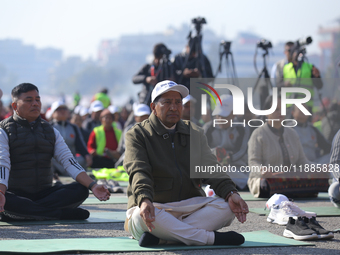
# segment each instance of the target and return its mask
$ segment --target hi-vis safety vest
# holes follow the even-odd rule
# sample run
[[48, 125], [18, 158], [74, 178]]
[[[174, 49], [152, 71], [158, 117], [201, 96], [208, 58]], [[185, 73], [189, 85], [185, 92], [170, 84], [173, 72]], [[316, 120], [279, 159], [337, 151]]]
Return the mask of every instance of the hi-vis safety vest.
[[106, 94], [101, 92], [96, 94], [95, 93], [94, 100], [98, 100], [102, 102], [105, 109], [106, 108], [110, 105], [110, 102], [111, 104], [109, 96]]
[[[314, 90], [312, 78], [312, 71], [313, 65], [305, 62], [304, 61], [299, 69], [298, 70], [296, 75], [296, 73], [292, 62], [291, 62], [287, 64], [286, 64], [283, 69], [283, 75], [284, 81], [288, 81], [294, 86], [296, 83], [296, 86], [304, 88], [309, 90], [311, 94], [311, 99], [305, 104], [308, 106], [313, 107]], [[287, 98], [292, 98], [294, 93], [287, 93]], [[298, 93], [296, 98], [300, 98], [303, 96]]]
[[[95, 127], [94, 130], [96, 140], [96, 144], [97, 148], [96, 151], [97, 155], [103, 155], [104, 153], [105, 148], [106, 144], [106, 139], [104, 127], [102, 124], [101, 126]], [[122, 131], [117, 128], [113, 125], [114, 132], [116, 137], [117, 143], [119, 143], [121, 136]]]

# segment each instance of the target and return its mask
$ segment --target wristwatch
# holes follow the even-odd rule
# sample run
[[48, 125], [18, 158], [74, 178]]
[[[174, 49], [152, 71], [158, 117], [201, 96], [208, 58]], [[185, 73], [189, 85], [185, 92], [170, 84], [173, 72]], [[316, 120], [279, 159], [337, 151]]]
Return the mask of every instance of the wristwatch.
[[89, 190], [91, 190], [94, 185], [98, 183], [95, 181], [94, 181], [90, 183], [88, 187]]
[[228, 202], [228, 199], [234, 194], [238, 194], [238, 195], [240, 194], [236, 191], [238, 190], [233, 190], [235, 191], [229, 191], [231, 192], [227, 194], [229, 195], [227, 195], [225, 201]]

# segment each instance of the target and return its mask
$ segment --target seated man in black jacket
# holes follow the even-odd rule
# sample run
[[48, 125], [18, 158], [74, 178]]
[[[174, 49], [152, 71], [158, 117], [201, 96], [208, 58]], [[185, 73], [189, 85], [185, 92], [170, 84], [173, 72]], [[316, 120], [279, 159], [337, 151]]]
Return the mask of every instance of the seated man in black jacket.
[[[0, 122], [0, 210], [2, 221], [15, 220], [44, 220], [73, 219], [82, 220], [89, 217], [89, 211], [77, 207], [88, 197], [90, 188], [97, 198], [102, 201], [109, 199], [110, 194], [106, 187], [97, 184], [88, 176], [84, 170], [75, 160], [71, 152], [65, 143], [60, 133], [47, 122], [40, 118], [41, 104], [38, 87], [29, 83], [24, 83], [15, 87], [12, 91], [12, 106], [14, 112], [12, 116]], [[60, 184], [52, 186], [53, 173], [51, 167], [51, 160], [53, 156], [77, 182], [65, 185]]]
[[151, 101], [151, 93], [155, 85], [160, 81], [169, 79], [172, 80], [174, 79], [172, 64], [168, 59], [168, 57], [171, 52], [163, 43], [155, 44], [153, 51], [154, 59], [151, 64], [145, 64], [137, 74], [133, 76], [133, 84], [143, 84], [142, 92], [139, 92], [139, 103], [143, 104], [150, 105]]

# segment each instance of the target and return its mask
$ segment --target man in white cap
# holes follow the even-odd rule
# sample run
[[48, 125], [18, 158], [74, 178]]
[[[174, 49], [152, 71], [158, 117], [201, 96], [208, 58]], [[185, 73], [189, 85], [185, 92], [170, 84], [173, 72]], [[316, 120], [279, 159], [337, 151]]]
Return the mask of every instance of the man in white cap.
[[[223, 165], [227, 165], [236, 166], [237, 170], [236, 172], [228, 172], [228, 174], [232, 179], [239, 189], [245, 189], [247, 186], [247, 182], [249, 174], [240, 172], [240, 167], [248, 164], [247, 148], [248, 149], [247, 144], [251, 133], [248, 125], [244, 127], [241, 121], [234, 119], [233, 110], [233, 96], [225, 94], [221, 96], [222, 105], [217, 104], [212, 114], [214, 116], [214, 120], [207, 123], [203, 126], [204, 132], [207, 137], [209, 147], [212, 148], [217, 157], [218, 161]], [[214, 125], [214, 121], [215, 119], [215, 123], [224, 123]], [[230, 123], [234, 123], [232, 127]]]
[[191, 95], [186, 96], [188, 97], [183, 98], [182, 102], [183, 104], [182, 120], [191, 120], [191, 122], [197, 124], [195, 125], [199, 125], [199, 123], [197, 119], [195, 117], [195, 107], [197, 100]]
[[138, 105], [134, 105], [133, 110], [134, 118], [135, 122], [130, 124], [124, 129], [123, 134], [119, 142], [119, 144], [117, 150], [121, 155], [121, 156], [117, 161], [115, 167], [122, 165], [123, 161], [125, 157], [125, 151], [126, 147], [125, 142], [125, 136], [128, 131], [137, 123], [139, 123], [147, 119], [148, 119], [149, 116], [151, 112], [150, 113], [150, 108], [148, 105], [144, 104], [136, 104]]
[[122, 127], [119, 121], [120, 116], [119, 109], [118, 107], [114, 105], [110, 105], [108, 108], [108, 109], [111, 113], [113, 116], [113, 125], [117, 128], [121, 130], [122, 130]]
[[101, 125], [100, 116], [100, 115], [104, 109], [103, 103], [101, 101], [97, 100], [95, 101], [93, 101], [90, 106], [90, 110], [91, 117], [84, 120], [82, 127], [89, 133], [91, 133], [94, 128]]
[[[65, 142], [79, 164], [85, 169], [92, 165], [92, 157], [87, 150], [87, 147], [80, 129], [69, 121], [70, 112], [67, 106], [64, 102], [60, 101], [54, 101], [51, 106], [51, 114], [52, 118], [51, 125], [60, 132]], [[52, 159], [52, 165], [54, 172], [63, 175], [68, 175], [65, 169], [54, 159]], [[76, 156], [77, 153], [80, 156]]]
[[[125, 223], [125, 228], [135, 239], [139, 240], [139, 246], [147, 246], [168, 243], [183, 243], [187, 245], [238, 245], [244, 243], [244, 237], [236, 232], [214, 232], [222, 227], [229, 226], [236, 216], [241, 223], [245, 222], [248, 211], [247, 205], [238, 194], [235, 185], [226, 174], [224, 178], [206, 179], [190, 179], [190, 147], [195, 151], [194, 158], [201, 163], [205, 162], [212, 166], [218, 164], [215, 156], [211, 153], [202, 130], [188, 121], [181, 120], [182, 108], [182, 99], [188, 95], [188, 90], [185, 86], [166, 80], [158, 83], [152, 91], [151, 100], [151, 107], [152, 113], [148, 119], [133, 126], [126, 134], [126, 146], [124, 167], [130, 177], [128, 189], [128, 202], [127, 219]], [[202, 183], [210, 184], [220, 198], [205, 197], [204, 192], [201, 188]]]

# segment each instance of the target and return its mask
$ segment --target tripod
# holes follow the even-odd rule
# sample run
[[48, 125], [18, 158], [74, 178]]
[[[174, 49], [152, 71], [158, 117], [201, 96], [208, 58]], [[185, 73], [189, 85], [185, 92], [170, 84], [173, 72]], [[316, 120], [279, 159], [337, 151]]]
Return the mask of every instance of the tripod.
[[202, 24], [206, 24], [206, 22], [204, 18], [196, 18], [191, 21], [195, 24], [196, 33], [196, 37], [192, 37], [192, 31], [189, 32], [188, 39], [188, 45], [190, 49], [189, 53], [187, 54], [186, 54], [184, 62], [182, 66], [182, 70], [179, 78], [178, 83], [182, 83], [184, 69], [185, 69], [188, 63], [189, 58], [193, 56], [193, 53], [196, 53], [195, 60], [196, 58], [196, 68], [201, 71], [202, 78], [206, 78], [207, 74], [204, 62], [204, 57], [202, 47], [202, 33], [201, 35]]
[[[169, 54], [170, 56], [171, 52], [170, 50], [163, 54], [161, 59], [159, 59], [159, 64], [157, 70], [154, 70], [154, 66], [151, 66], [151, 76], [155, 76], [156, 77], [158, 81], [162, 81], [171, 78], [171, 77], [173, 73], [173, 67], [169, 59]], [[147, 94], [145, 98], [143, 103], [149, 105], [152, 91], [153, 90], [150, 86]]]
[[[257, 87], [259, 84], [261, 77], [264, 76], [265, 80], [265, 86], [261, 86], [260, 89], [260, 106], [263, 111], [264, 104], [266, 99], [269, 95], [269, 90], [271, 90], [273, 86], [272, 85], [268, 71], [266, 61], [266, 57], [268, 56], [269, 52], [268, 53], [268, 48], [263, 48], [264, 52], [265, 51], [263, 55], [262, 54], [263, 60], [263, 68], [259, 74], [255, 84], [254, 87], [254, 92], [255, 92]], [[257, 72], [256, 64], [256, 60], [257, 50], [254, 57], [254, 61], [255, 69]]]
[[[231, 79], [231, 84], [235, 84], [235, 85], [239, 86], [239, 83], [237, 77], [234, 61], [233, 55], [231, 51], [230, 50], [231, 42], [227, 41], [222, 41], [220, 44], [219, 59], [219, 63], [215, 76], [216, 77], [219, 72], [222, 72], [222, 63], [223, 57], [225, 54], [226, 64], [226, 72], [228, 80]], [[230, 60], [229, 58], [230, 55]]]

